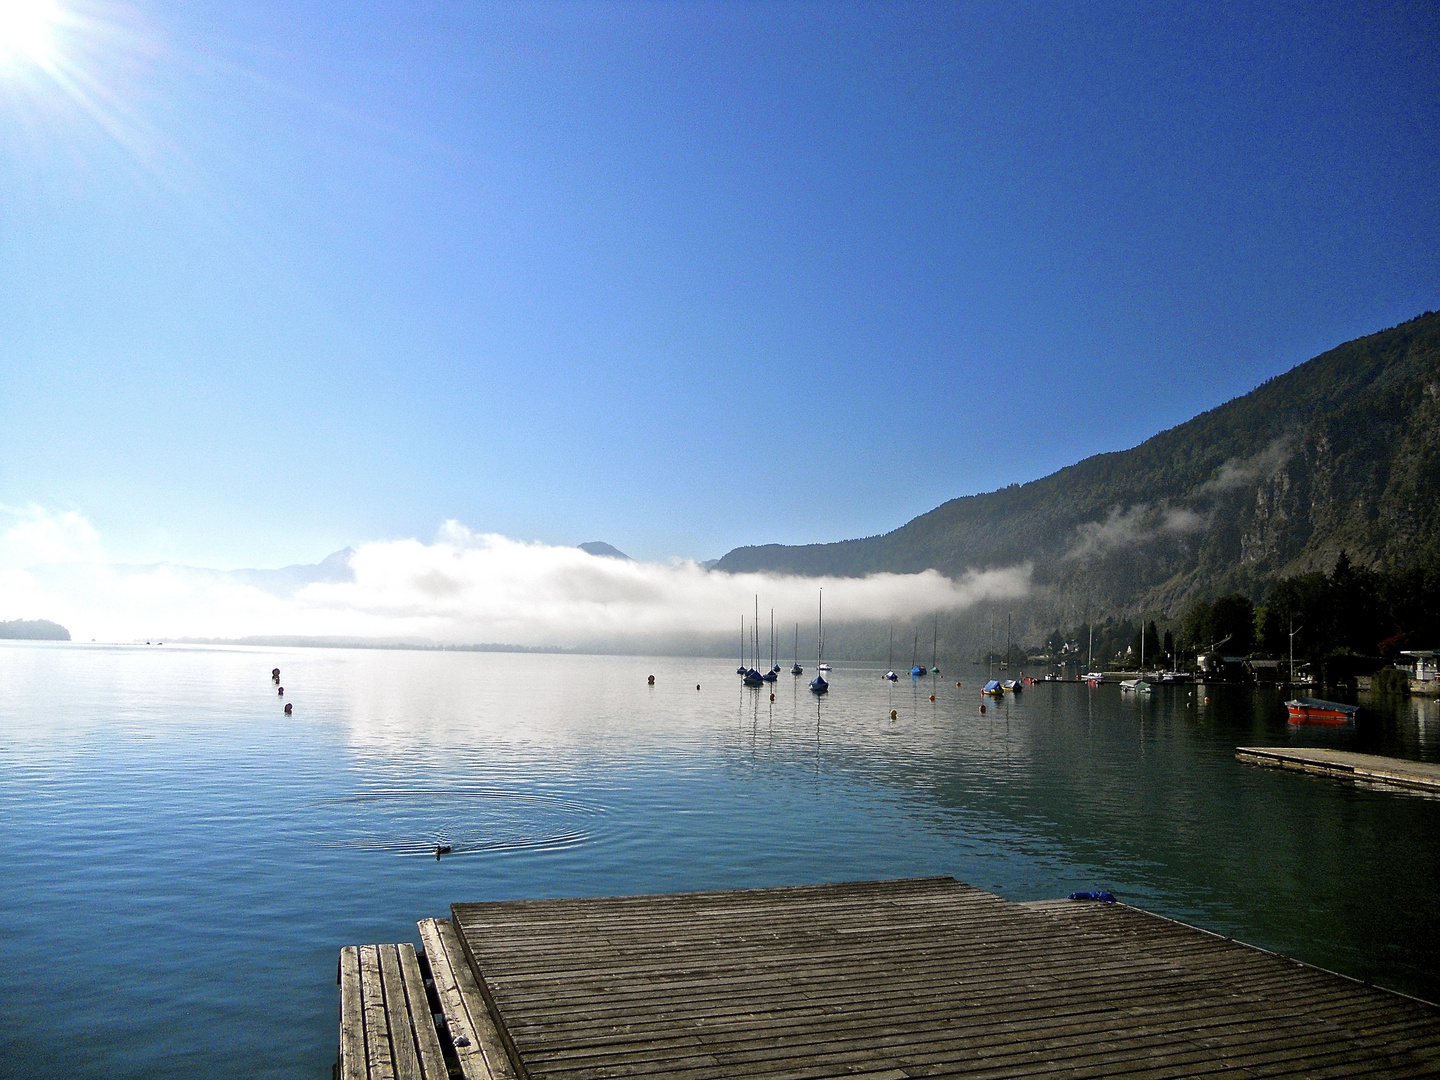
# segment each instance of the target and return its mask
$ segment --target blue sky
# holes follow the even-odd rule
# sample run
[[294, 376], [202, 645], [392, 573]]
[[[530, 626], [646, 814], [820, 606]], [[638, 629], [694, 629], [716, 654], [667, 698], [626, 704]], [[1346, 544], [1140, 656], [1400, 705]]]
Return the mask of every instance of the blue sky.
[[60, 3], [43, 56], [0, 44], [0, 509], [82, 518], [108, 558], [231, 567], [309, 562], [348, 544], [435, 536], [442, 523], [558, 545], [602, 538], [641, 558], [716, 557], [737, 544], [838, 539], [888, 530], [949, 498], [1035, 478], [1093, 453], [1130, 446], [1335, 344], [1440, 306], [1440, 14], [1434, 4], [436, 4]]

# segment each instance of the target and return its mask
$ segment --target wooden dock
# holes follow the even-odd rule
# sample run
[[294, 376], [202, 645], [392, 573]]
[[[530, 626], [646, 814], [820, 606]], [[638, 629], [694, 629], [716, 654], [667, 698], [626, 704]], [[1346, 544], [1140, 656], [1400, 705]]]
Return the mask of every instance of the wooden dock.
[[1236, 758], [1245, 763], [1303, 771], [1353, 781], [1361, 781], [1399, 787], [1440, 792], [1440, 765], [1331, 749], [1276, 747], [1237, 747]]
[[[425, 920], [423, 970], [452, 1075], [481, 1080], [593, 1080], [626, 1077], [902, 1080], [906, 1077], [1161, 1076], [1415, 1076], [1440, 1074], [1440, 1009], [1123, 905], [1071, 900], [1016, 904], [945, 877], [896, 881], [672, 895], [456, 904], [450, 920]], [[341, 1014], [395, 1023], [383, 1010], [345, 1011]], [[351, 1032], [351, 1063], [368, 1036]], [[381, 1071], [342, 1071], [342, 1076], [395, 1075]]]

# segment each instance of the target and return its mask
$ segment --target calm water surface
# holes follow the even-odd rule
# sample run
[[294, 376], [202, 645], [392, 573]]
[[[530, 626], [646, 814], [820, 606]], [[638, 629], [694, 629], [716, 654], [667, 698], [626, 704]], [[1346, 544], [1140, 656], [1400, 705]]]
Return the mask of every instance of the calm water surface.
[[[837, 666], [824, 701], [786, 674], [769, 694], [739, 688], [732, 661], [343, 650], [163, 648], [0, 643], [0, 1073], [30, 1077], [329, 1076], [337, 1035], [336, 953], [343, 944], [417, 939], [415, 919], [446, 914], [451, 901], [772, 885], [943, 873], [1021, 901], [1107, 887], [1129, 902], [1436, 1001], [1440, 992], [1440, 800], [1237, 764], [1235, 745], [1313, 743], [1440, 761], [1440, 715], [1432, 701], [1374, 702], [1353, 730], [1292, 730], [1273, 691], [1166, 689], [1138, 702], [1112, 687], [1041, 683], [978, 716], [978, 670], [890, 686], [876, 668]], [[278, 664], [296, 715], [284, 718], [268, 672]], [[437, 842], [456, 852], [436, 862]]]

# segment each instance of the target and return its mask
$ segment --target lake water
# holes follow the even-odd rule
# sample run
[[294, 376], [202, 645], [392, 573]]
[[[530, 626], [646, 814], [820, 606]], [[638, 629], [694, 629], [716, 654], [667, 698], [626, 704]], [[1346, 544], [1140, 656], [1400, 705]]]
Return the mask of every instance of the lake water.
[[[1166, 689], [1139, 701], [1111, 687], [1040, 683], [978, 715], [979, 670], [890, 686], [875, 667], [837, 666], [823, 701], [786, 673], [770, 692], [743, 690], [726, 660], [299, 649], [133, 647], [0, 643], [0, 1073], [29, 1077], [328, 1077], [337, 1039], [336, 953], [343, 944], [417, 940], [416, 919], [447, 914], [451, 901], [688, 890], [945, 873], [1019, 901], [1107, 887], [1129, 902], [1365, 979], [1440, 1000], [1440, 800], [1237, 764], [1235, 745], [1309, 743], [1440, 760], [1440, 714], [1432, 701], [1378, 702], [1353, 730], [1291, 729], [1277, 693], [1236, 688]], [[285, 717], [268, 672], [278, 664], [295, 716]], [[437, 842], [455, 849], [437, 862]]]

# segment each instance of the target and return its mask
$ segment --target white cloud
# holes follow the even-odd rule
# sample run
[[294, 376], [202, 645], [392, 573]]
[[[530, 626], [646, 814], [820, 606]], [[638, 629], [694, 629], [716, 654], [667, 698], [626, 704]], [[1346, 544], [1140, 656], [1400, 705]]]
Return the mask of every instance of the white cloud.
[[1282, 436], [1272, 441], [1267, 447], [1248, 458], [1231, 458], [1222, 464], [1214, 477], [1196, 490], [1199, 495], [1219, 493], [1248, 485], [1265, 478], [1275, 475], [1290, 457], [1293, 444], [1290, 437]]
[[1068, 560], [1104, 553], [1119, 547], [1138, 545], [1166, 536], [1180, 535], [1202, 531], [1208, 526], [1208, 518], [1188, 508], [1180, 507], [1157, 510], [1142, 503], [1123, 510], [1118, 506], [1112, 508], [1104, 521], [1082, 523], [1076, 528], [1077, 539], [1065, 556]]
[[961, 609], [982, 600], [1019, 598], [1029, 591], [1030, 567], [970, 572], [955, 580], [934, 572], [823, 579], [707, 571], [694, 562], [650, 563], [592, 556], [576, 548], [521, 542], [497, 535], [475, 533], [448, 521], [432, 544], [409, 539], [362, 544], [350, 557], [354, 580], [311, 583], [282, 596], [218, 572], [170, 566], [129, 568], [98, 563], [38, 566], [14, 571], [3, 582], [7, 598], [24, 600], [25, 611], [0, 617], [47, 617], [66, 624], [79, 639], [129, 640], [138, 637], [238, 637], [256, 635], [338, 636], [572, 646], [675, 635], [729, 635], [752, 609], [757, 592], [764, 610], [774, 607], [781, 622], [813, 623], [819, 588], [825, 588], [826, 621], [896, 620]]
[[0, 534], [0, 568], [23, 568], [56, 563], [103, 562], [106, 557], [97, 531], [86, 518], [75, 512], [54, 512], [33, 504], [21, 509], [0, 505], [0, 522], [10, 521]]

